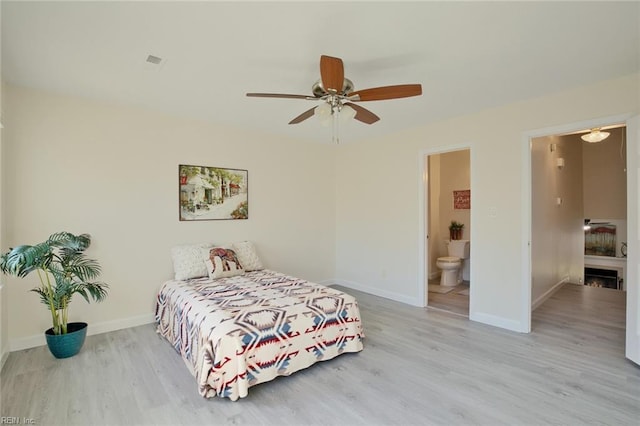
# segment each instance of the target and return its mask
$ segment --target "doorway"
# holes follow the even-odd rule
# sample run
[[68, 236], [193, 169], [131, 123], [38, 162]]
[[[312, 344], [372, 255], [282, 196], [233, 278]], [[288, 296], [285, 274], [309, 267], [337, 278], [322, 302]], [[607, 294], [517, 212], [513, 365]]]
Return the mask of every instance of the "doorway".
[[[426, 266], [425, 283], [426, 304], [429, 308], [441, 310], [469, 317], [471, 259], [468, 254], [469, 250], [471, 230], [471, 161], [469, 147], [429, 153], [424, 158], [425, 182], [425, 227], [427, 231], [427, 248], [424, 261]], [[456, 256], [460, 261], [452, 260], [451, 265], [443, 263], [445, 258], [451, 257], [449, 250], [450, 240], [455, 240], [450, 247], [467, 247], [467, 254]]]
[[[523, 287], [522, 310], [522, 322], [525, 327], [523, 331], [527, 332], [531, 330], [531, 320], [533, 307], [532, 298], [532, 291], [534, 278], [532, 256], [532, 188], [531, 151], [533, 138], [574, 133], [584, 133], [586, 129], [609, 126], [613, 127], [626, 126], [625, 138], [629, 154], [626, 159], [627, 213], [627, 229], [626, 262], [629, 266], [626, 271], [627, 283], [626, 289], [625, 356], [640, 365], [640, 316], [638, 308], [638, 249], [640, 245], [638, 200], [640, 155], [637, 155], [637, 147], [640, 140], [640, 117], [629, 114], [597, 119], [528, 132], [523, 134], [523, 155], [525, 160], [523, 164], [523, 219], [525, 226], [523, 226], [523, 252], [525, 256], [522, 283]], [[555, 167], [561, 166], [560, 161]]]
[[624, 254], [627, 240], [626, 127], [620, 124], [606, 126], [601, 130], [608, 133], [607, 138], [596, 143], [583, 140], [582, 136], [590, 134], [589, 128], [574, 132], [533, 138], [531, 142], [531, 218], [531, 266], [532, 282], [531, 289], [532, 309], [536, 309], [565, 284], [584, 285], [606, 282], [600, 277], [607, 275], [603, 272], [593, 273], [596, 269], [614, 271], [614, 279], [623, 285], [626, 278], [617, 271], [626, 271], [626, 258]]

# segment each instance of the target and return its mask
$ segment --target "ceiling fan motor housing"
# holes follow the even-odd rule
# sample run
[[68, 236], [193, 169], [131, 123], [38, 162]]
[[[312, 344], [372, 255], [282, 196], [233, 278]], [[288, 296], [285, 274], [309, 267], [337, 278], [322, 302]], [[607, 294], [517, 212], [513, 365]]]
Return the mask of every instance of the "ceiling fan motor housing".
[[[320, 98], [328, 94], [323, 85], [321, 79], [319, 79], [313, 84], [312, 88], [312, 92], [315, 97]], [[354, 86], [351, 80], [344, 78], [343, 86], [341, 92], [342, 94], [346, 94], [350, 93], [354, 90]]]

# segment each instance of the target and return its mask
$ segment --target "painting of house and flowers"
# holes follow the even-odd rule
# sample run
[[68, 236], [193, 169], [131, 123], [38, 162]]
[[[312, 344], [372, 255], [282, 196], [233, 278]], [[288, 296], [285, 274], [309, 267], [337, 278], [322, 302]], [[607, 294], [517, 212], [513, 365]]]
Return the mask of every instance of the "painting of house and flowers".
[[180, 221], [230, 219], [248, 219], [248, 171], [235, 169], [187, 165], [179, 165], [179, 215]]

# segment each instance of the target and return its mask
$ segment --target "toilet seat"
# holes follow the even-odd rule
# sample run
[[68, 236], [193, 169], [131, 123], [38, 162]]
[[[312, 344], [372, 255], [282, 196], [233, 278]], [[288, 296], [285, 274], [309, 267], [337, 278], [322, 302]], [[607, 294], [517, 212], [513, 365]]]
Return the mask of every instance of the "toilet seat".
[[439, 262], [446, 263], [460, 263], [461, 261], [461, 259], [457, 257], [445, 256], [446, 257], [441, 257], [437, 258], [438, 263]]

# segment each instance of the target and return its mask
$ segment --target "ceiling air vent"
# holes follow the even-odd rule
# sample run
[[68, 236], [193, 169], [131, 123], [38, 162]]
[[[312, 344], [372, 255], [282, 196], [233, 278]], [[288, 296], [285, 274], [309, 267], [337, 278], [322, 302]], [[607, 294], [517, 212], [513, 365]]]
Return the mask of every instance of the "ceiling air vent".
[[152, 55], [148, 55], [146, 62], [151, 63], [157, 65], [161, 63], [162, 62], [162, 58]]

